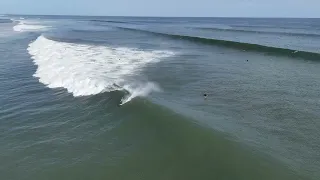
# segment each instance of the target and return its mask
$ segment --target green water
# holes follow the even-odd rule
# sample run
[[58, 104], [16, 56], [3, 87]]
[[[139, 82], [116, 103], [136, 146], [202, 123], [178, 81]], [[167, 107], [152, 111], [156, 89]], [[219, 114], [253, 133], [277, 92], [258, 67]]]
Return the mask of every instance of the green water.
[[[190, 18], [76, 17], [31, 16], [21, 23], [4, 20], [0, 27], [0, 180], [88, 180], [171, 180], [201, 179], [234, 180], [318, 180], [320, 176], [319, 116], [320, 100], [320, 65], [318, 48], [320, 33], [316, 28], [320, 22], [312, 19], [256, 19]], [[133, 98], [120, 107], [121, 100]], [[207, 98], [202, 97], [204, 93], [208, 94]]]

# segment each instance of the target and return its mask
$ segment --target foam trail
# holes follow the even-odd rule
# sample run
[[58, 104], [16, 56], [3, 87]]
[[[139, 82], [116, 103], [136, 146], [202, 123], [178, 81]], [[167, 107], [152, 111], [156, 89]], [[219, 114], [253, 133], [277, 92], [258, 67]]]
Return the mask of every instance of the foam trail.
[[166, 57], [173, 55], [173, 52], [163, 51], [145, 51], [129, 48], [122, 47], [120, 48], [112, 48], [103, 46], [85, 45], [61, 42], [50, 40], [42, 36], [41, 36], [29, 45], [28, 50], [38, 68], [33, 76], [38, 77], [40, 82], [46, 85], [50, 88], [57, 88], [61, 87], [66, 89], [75, 96], [84, 96], [93, 95], [107, 91], [122, 90], [126, 90], [130, 94], [123, 98], [122, 103], [123, 104], [138, 96], [147, 96], [150, 92], [159, 90], [159, 88], [152, 82], [143, 83], [138, 81], [127, 80], [130, 76], [134, 75], [147, 64], [156, 62]]

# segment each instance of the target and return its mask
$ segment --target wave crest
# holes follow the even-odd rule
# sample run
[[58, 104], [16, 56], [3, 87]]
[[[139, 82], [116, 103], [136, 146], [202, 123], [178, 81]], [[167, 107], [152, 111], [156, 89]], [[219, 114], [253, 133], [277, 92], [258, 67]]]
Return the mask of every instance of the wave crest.
[[46, 30], [51, 27], [48, 26], [40, 25], [39, 24], [26, 21], [19, 20], [16, 22], [20, 22], [18, 24], [13, 27], [13, 30], [17, 32], [24, 32], [37, 31], [41, 31]]
[[66, 89], [75, 96], [84, 96], [93, 95], [104, 92], [108, 92], [118, 90], [124, 90], [130, 93], [122, 99], [122, 104], [127, 102], [138, 96], [147, 96], [150, 92], [159, 90], [156, 84], [149, 82], [145, 83], [133, 80], [127, 81], [128, 77], [134, 75], [147, 64], [156, 62], [166, 57], [173, 55], [173, 53], [168, 51], [145, 51], [124, 47], [118, 48], [114, 48], [102, 46], [84, 45], [62, 42], [50, 40], [41, 36], [29, 45], [28, 51], [38, 68], [34, 75], [42, 83], [46, 85], [50, 88], [57, 88], [61, 87]]

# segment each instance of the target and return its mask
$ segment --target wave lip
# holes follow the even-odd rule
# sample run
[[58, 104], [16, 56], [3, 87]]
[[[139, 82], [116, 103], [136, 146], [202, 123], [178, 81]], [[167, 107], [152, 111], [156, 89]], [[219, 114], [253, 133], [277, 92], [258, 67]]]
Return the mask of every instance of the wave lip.
[[38, 67], [34, 75], [42, 83], [51, 88], [64, 88], [75, 97], [80, 96], [86, 96], [93, 95], [104, 92], [108, 92], [118, 90], [124, 90], [129, 93], [122, 101], [122, 105], [137, 96], [147, 96], [150, 92], [159, 90], [154, 82], [144, 82], [132, 80], [127, 80], [129, 76], [133, 76], [146, 65], [150, 63], [154, 63], [166, 57], [172, 56], [174, 53], [167, 51], [144, 51], [125, 47], [115, 48], [102, 46], [86, 45], [62, 42], [50, 40], [41, 35], [35, 41], [30, 44], [28, 50], [34, 62]]

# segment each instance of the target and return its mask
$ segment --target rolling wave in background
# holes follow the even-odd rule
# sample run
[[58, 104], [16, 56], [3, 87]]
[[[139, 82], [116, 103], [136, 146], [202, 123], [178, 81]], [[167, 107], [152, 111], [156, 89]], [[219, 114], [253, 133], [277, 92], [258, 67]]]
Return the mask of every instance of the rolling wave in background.
[[27, 20], [19, 19], [20, 20], [15, 20], [13, 19], [14, 22], [17, 22], [17, 26], [16, 24], [13, 28], [14, 31], [19, 32], [26, 32], [43, 31], [47, 30], [51, 27], [49, 26], [47, 26], [39, 24], [39, 22]]
[[306, 33], [292, 32], [288, 31], [286, 32], [280, 31], [279, 33], [279, 30], [277, 31], [257, 30], [240, 29], [228, 28], [230, 29], [224, 28], [219, 28], [205, 27], [201, 27], [203, 28], [198, 28], [196, 29], [211, 31], [215, 32], [217, 31], [234, 32], [240, 32], [258, 34], [269, 34], [280, 35], [297, 36], [305, 36], [316, 37], [320, 37], [320, 34], [316, 33]]
[[291, 57], [296, 58], [300, 58], [310, 60], [319, 60], [320, 58], [320, 53], [304, 51], [300, 50], [283, 48], [279, 47], [275, 47], [257, 44], [253, 44], [249, 43], [233, 41], [228, 40], [216, 39], [209, 38], [203, 37], [192, 36], [176, 34], [171, 34], [146, 30], [123, 27], [117, 27], [117, 28], [125, 30], [134, 31], [138, 31], [167, 37], [175, 39], [185, 40], [197, 43], [207, 44], [211, 45], [222, 46], [224, 47], [237, 49], [245, 51], [249, 51], [262, 52], [268, 54], [279, 55]]

